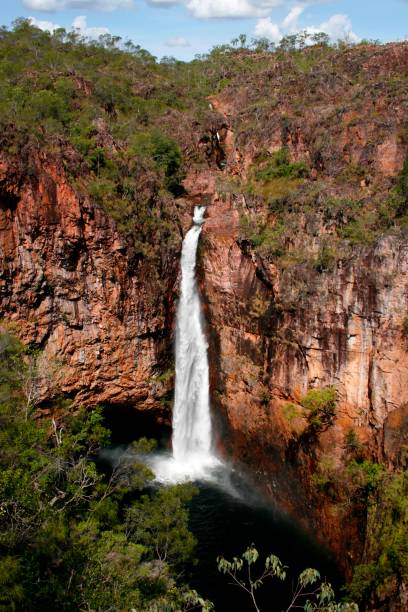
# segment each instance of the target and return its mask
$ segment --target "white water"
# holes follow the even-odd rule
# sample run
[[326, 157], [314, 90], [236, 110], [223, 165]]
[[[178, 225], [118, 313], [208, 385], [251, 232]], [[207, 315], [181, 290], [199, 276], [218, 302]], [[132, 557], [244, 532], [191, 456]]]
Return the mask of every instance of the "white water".
[[173, 456], [168, 458], [156, 457], [152, 463], [157, 479], [163, 482], [177, 482], [185, 480], [210, 479], [213, 471], [220, 463], [212, 449], [212, 432], [209, 396], [209, 372], [207, 351], [208, 346], [204, 332], [200, 298], [196, 278], [196, 257], [198, 242], [204, 220], [205, 206], [194, 208], [193, 225], [184, 238], [181, 259], [181, 293], [177, 312], [175, 361], [176, 365], [175, 392], [175, 399], [173, 411], [173, 435], [172, 440]]

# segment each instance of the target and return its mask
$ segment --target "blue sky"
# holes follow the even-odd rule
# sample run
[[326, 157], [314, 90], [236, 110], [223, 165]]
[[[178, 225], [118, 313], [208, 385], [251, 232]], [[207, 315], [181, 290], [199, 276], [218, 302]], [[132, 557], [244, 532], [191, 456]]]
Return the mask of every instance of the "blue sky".
[[70, 30], [73, 25], [90, 37], [106, 32], [131, 39], [157, 56], [172, 55], [180, 59], [190, 59], [197, 53], [204, 53], [214, 45], [230, 41], [242, 32], [250, 36], [265, 36], [276, 42], [283, 35], [305, 29], [316, 31], [324, 30], [335, 39], [346, 37], [355, 42], [362, 38], [372, 38], [387, 41], [408, 39], [408, 0], [0, 0], [1, 25], [9, 25], [17, 16], [31, 17], [34, 23], [47, 30], [60, 25]]

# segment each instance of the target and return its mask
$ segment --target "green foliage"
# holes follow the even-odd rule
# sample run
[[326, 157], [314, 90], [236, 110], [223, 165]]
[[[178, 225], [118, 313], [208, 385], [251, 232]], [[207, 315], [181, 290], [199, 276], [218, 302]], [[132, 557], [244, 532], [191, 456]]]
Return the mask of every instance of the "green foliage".
[[319, 492], [329, 496], [334, 501], [336, 498], [336, 472], [334, 468], [333, 459], [329, 456], [323, 456], [318, 463], [316, 471], [312, 474], [312, 483]]
[[57, 93], [47, 90], [40, 90], [33, 93], [30, 99], [30, 106], [34, 121], [41, 121], [45, 119], [49, 119], [64, 123], [68, 118], [67, 111], [67, 107], [63, 98]]
[[[219, 571], [232, 579], [233, 583], [245, 592], [250, 598], [256, 612], [261, 612], [256, 597], [256, 591], [263, 586], [265, 580], [275, 578], [284, 582], [287, 576], [287, 567], [283, 565], [278, 557], [271, 555], [266, 558], [262, 568], [256, 565], [259, 559], [259, 554], [255, 546], [251, 545], [240, 557], [234, 557], [231, 562], [222, 557], [218, 557], [217, 562]], [[320, 580], [320, 572], [309, 567], [300, 574], [293, 592], [292, 600], [286, 608], [286, 612], [295, 608], [302, 608], [308, 612], [316, 611], [337, 612], [358, 612], [358, 606], [353, 603], [340, 604], [335, 602], [335, 594], [330, 584]]]
[[396, 601], [402, 594], [408, 579], [408, 470], [390, 474], [380, 473], [378, 467], [376, 470], [364, 468], [364, 473], [371, 491], [367, 527], [365, 562], [355, 567], [352, 580], [348, 587], [349, 596], [366, 606], [373, 602], [385, 603], [391, 596]]
[[256, 250], [259, 254], [271, 259], [276, 258], [284, 254], [285, 250], [283, 241], [285, 229], [284, 225], [279, 221], [273, 223], [262, 223], [256, 218], [245, 216], [241, 216], [240, 222], [241, 235], [243, 239], [248, 241]]
[[[64, 418], [43, 419], [40, 423], [32, 420], [26, 410], [26, 400], [20, 374], [26, 367], [27, 350], [6, 331], [0, 338], [0, 609], [33, 611], [42, 609], [75, 610], [133, 609], [139, 612], [147, 610], [181, 610], [193, 603], [209, 611], [210, 605], [186, 587], [177, 585], [175, 581], [180, 565], [189, 559], [194, 546], [194, 539], [187, 529], [188, 515], [185, 504], [194, 493], [192, 488], [177, 487], [161, 490], [151, 499], [141, 494], [154, 475], [138, 458], [139, 454], [149, 452], [152, 448], [150, 441], [142, 440], [116, 461], [108, 475], [99, 471], [95, 459], [100, 449], [109, 444], [109, 431], [105, 428], [102, 409], [82, 409]], [[132, 534], [126, 532], [122, 516], [130, 517], [125, 526], [132, 525]]]
[[326, 387], [328, 388], [310, 389], [300, 402], [303, 407], [309, 411], [308, 420], [312, 427], [319, 428], [331, 424], [335, 416], [337, 400], [337, 393], [335, 387]]
[[364, 458], [365, 450], [353, 429], [349, 429], [346, 434], [344, 447], [345, 453], [344, 459], [345, 465], [341, 465], [329, 454], [320, 459], [312, 479], [316, 492], [332, 503], [337, 512], [343, 513], [344, 517], [353, 516], [358, 520], [364, 537], [364, 555], [360, 563], [354, 568], [353, 577], [347, 588], [348, 597], [362, 605], [362, 609], [376, 609], [387, 608], [390, 601], [403, 602], [405, 586], [407, 581], [408, 545], [408, 473], [406, 469], [395, 472], [387, 471], [384, 465]]
[[286, 402], [283, 406], [283, 413], [286, 419], [290, 422], [299, 417], [303, 414], [300, 407], [290, 402]]
[[[19, 559], [11, 556], [5, 556], [0, 559], [0, 611], [12, 611], [17, 610], [24, 598], [24, 590], [22, 584], [21, 568]], [[0, 520], [4, 511], [3, 508], [0, 508]]]
[[320, 247], [315, 261], [314, 266], [317, 271], [321, 273], [325, 272], [330, 271], [334, 268], [336, 260], [336, 253], [333, 247], [328, 244], [327, 242], [323, 242]]
[[346, 449], [350, 452], [355, 452], [360, 450], [361, 448], [361, 444], [354, 429], [351, 428], [346, 431], [345, 439], [345, 443]]
[[352, 460], [347, 467], [347, 471], [352, 483], [356, 486], [358, 490], [364, 492], [365, 495], [369, 495], [375, 491], [381, 482], [384, 474], [384, 469], [382, 465], [365, 460], [361, 462], [354, 460]]
[[175, 141], [169, 138], [157, 131], [141, 133], [135, 135], [130, 142], [130, 151], [133, 152], [146, 160], [152, 159], [157, 167], [165, 173], [164, 186], [174, 195], [181, 195], [183, 191], [181, 182], [184, 177], [180, 172], [182, 157], [180, 148]]
[[339, 233], [340, 237], [348, 241], [352, 245], [366, 245], [372, 243], [378, 234], [374, 229], [377, 219], [377, 215], [375, 211], [371, 211], [365, 210], [358, 216], [339, 228]]
[[399, 197], [399, 201], [396, 210], [396, 215], [399, 217], [404, 217], [408, 215], [408, 154], [404, 161], [403, 168], [398, 177], [395, 187], [395, 192]]
[[160, 487], [152, 497], [144, 495], [127, 509], [125, 523], [126, 531], [132, 541], [139, 542], [148, 547], [153, 557], [161, 561], [165, 561], [178, 565], [182, 565], [190, 559], [195, 545], [195, 540], [188, 528], [188, 513], [184, 505], [198, 492], [192, 485], [187, 484], [168, 487]]
[[403, 332], [405, 337], [408, 338], [408, 315], [404, 318], [402, 326]]
[[[408, 221], [408, 187], [408, 163], [406, 159], [403, 168], [397, 178], [394, 187], [383, 198], [372, 196], [359, 201], [345, 198], [329, 198], [325, 204], [325, 214], [326, 220], [335, 220], [337, 235], [352, 246], [367, 246], [372, 244], [378, 237], [386, 232], [394, 231], [399, 228], [406, 228]], [[349, 166], [346, 173], [346, 178], [350, 179], [349, 173], [358, 181], [365, 175], [365, 169], [358, 166]]]
[[[135, 248], [135, 255], [150, 258], [155, 265], [151, 268], [160, 276], [160, 262], [165, 266], [163, 247], [167, 245], [167, 253], [177, 247], [179, 239], [171, 198], [182, 194], [183, 162], [180, 146], [165, 133], [159, 119], [170, 108], [179, 108], [182, 89], [170, 95], [166, 69], [158, 66], [148, 52], [128, 42], [121, 46], [119, 37], [103, 36], [97, 41], [87, 40], [77, 32], [56, 31], [52, 34], [38, 30], [26, 20], [18, 20], [10, 31], [3, 27], [0, 36], [0, 126], [11, 151], [18, 154], [23, 147], [56, 153], [59, 147], [71, 153], [65, 167], [75, 189], [83, 195], [88, 196], [108, 213]], [[147, 81], [156, 91], [153, 98], [145, 92]], [[144, 142], [145, 147], [136, 147], [137, 140]]]
[[265, 161], [261, 163], [259, 168], [254, 171], [254, 176], [257, 181], [265, 182], [273, 179], [286, 177], [292, 179], [298, 179], [307, 176], [308, 170], [305, 162], [290, 162], [289, 153], [288, 149], [284, 147], [275, 152]]
[[302, 184], [302, 179], [296, 179], [286, 176], [282, 176], [263, 181], [251, 181], [247, 187], [247, 191], [251, 196], [252, 194], [262, 196], [268, 203], [271, 209], [277, 204], [284, 202], [289, 197], [297, 192]]

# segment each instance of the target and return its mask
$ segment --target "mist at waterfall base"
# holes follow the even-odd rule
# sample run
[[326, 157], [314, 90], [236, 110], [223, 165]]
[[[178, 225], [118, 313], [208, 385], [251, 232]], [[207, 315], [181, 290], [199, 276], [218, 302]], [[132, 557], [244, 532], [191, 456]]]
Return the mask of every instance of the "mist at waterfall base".
[[218, 573], [216, 559], [220, 554], [228, 559], [242, 554], [250, 544], [254, 543], [263, 558], [272, 553], [280, 557], [289, 568], [287, 581], [283, 582], [276, 580], [267, 582], [258, 595], [261, 608], [272, 612], [288, 607], [299, 572], [308, 567], [313, 567], [335, 585], [339, 578], [333, 558], [320, 548], [280, 511], [274, 510], [255, 493], [249, 482], [217, 457], [213, 451], [209, 394], [209, 371], [206, 339], [195, 270], [197, 246], [204, 218], [205, 207], [195, 207], [193, 224], [183, 240], [181, 263], [181, 289], [177, 313], [175, 358], [176, 366], [175, 398], [173, 412], [172, 453], [164, 450], [145, 458], [156, 476], [155, 487], [191, 481], [197, 485], [199, 492], [189, 504], [190, 528], [197, 540], [196, 556], [198, 563], [192, 566], [188, 579], [190, 586], [214, 603], [216, 610], [221, 612], [253, 610], [253, 605], [248, 595], [236, 586], [230, 586], [228, 577]]

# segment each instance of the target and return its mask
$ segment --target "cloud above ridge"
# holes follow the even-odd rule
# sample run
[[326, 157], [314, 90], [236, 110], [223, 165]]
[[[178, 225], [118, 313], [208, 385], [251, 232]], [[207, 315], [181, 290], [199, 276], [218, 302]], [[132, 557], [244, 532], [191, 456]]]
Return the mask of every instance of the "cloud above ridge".
[[[88, 38], [97, 38], [102, 35], [107, 34], [111, 34], [108, 28], [103, 26], [99, 27], [88, 27], [87, 22], [87, 18], [84, 16], [77, 16], [72, 23], [72, 29], [77, 30], [81, 33], [80, 34]], [[58, 24], [50, 21], [44, 20], [39, 20], [34, 17], [29, 17], [31, 24], [38, 28], [42, 30], [51, 32], [52, 33], [56, 30], [62, 27]]]
[[[305, 30], [311, 34], [323, 31], [329, 35], [332, 40], [347, 38], [350, 42], [357, 42], [361, 39], [353, 30], [351, 20], [347, 14], [336, 14], [317, 25], [305, 26], [300, 22], [306, 8], [313, 5], [331, 2], [333, 0], [144, 0], [147, 4], [158, 9], [170, 8], [175, 5], [184, 6], [193, 18], [200, 20], [223, 19], [244, 19], [253, 18], [257, 19], [254, 31], [255, 36], [267, 38], [274, 42], [279, 42], [283, 36]], [[135, 0], [22, 0], [25, 6], [41, 11], [56, 11], [64, 9], [85, 8], [107, 11], [130, 8], [135, 6]], [[85, 17], [79, 16], [77, 22], [80, 26], [73, 24], [73, 28], [78, 28], [86, 36], [95, 38], [102, 33], [109, 33], [108, 28], [88, 28]], [[272, 15], [276, 8], [285, 8], [289, 11], [286, 16], [280, 23], [273, 20]], [[45, 24], [43, 28], [52, 29], [55, 24], [49, 21], [36, 20], [38, 24]], [[184, 44], [171, 44], [167, 46], [187, 46]], [[169, 41], [177, 41], [180, 37], [173, 37]], [[408, 0], [402, 0], [405, 4]]]
[[121, 9], [132, 8], [134, 5], [134, 0], [21, 0], [24, 6], [32, 10], [47, 12], [55, 12], [66, 9], [89, 9], [107, 11], [113, 11], [117, 9]]
[[167, 40], [165, 44], [170, 47], [187, 47], [191, 46], [190, 42], [185, 38], [181, 36], [177, 36]]
[[360, 38], [353, 30], [351, 21], [348, 15], [342, 14], [337, 14], [333, 15], [327, 20], [322, 22], [316, 26], [303, 26], [299, 23], [299, 19], [304, 11], [305, 5], [296, 4], [289, 12], [285, 19], [280, 23], [274, 23], [270, 16], [259, 19], [255, 27], [254, 33], [258, 37], [264, 37], [276, 43], [280, 41], [283, 36], [298, 33], [296, 32], [305, 31], [312, 35], [321, 32], [326, 33], [334, 41], [341, 39], [346, 39], [353, 43], [359, 42]]
[[28, 18], [31, 24], [36, 27], [44, 31], [48, 31], [48, 32], [52, 33], [56, 30], [61, 28], [62, 26], [59, 25], [50, 21], [44, 20], [39, 20], [32, 16]]

